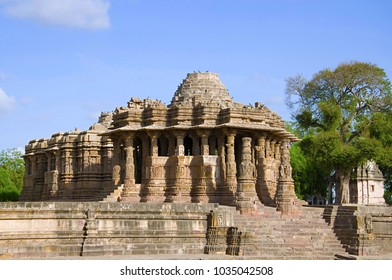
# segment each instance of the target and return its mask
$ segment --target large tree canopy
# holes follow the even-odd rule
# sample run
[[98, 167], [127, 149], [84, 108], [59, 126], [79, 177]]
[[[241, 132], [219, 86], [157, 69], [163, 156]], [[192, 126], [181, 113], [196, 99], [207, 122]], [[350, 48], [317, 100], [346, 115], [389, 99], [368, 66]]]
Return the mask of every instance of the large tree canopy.
[[19, 195], [22, 189], [23, 183], [24, 169], [24, 162], [22, 158], [22, 153], [15, 149], [8, 149], [10, 150], [0, 152], [0, 201], [14, 201], [18, 200]]
[[317, 72], [309, 82], [300, 75], [287, 79], [286, 92], [286, 103], [293, 112], [293, 115], [299, 126], [307, 132], [308, 136], [304, 138], [300, 145], [303, 152], [309, 156], [318, 166], [322, 166], [327, 171], [336, 172], [338, 190], [337, 201], [343, 203], [349, 203], [349, 181], [352, 170], [360, 164], [368, 160], [380, 158], [386, 151], [389, 145], [380, 138], [381, 133], [371, 132], [378, 119], [390, 113], [392, 108], [392, 101], [391, 84], [386, 75], [385, 71], [373, 64], [359, 62], [343, 63], [333, 70], [327, 69]]

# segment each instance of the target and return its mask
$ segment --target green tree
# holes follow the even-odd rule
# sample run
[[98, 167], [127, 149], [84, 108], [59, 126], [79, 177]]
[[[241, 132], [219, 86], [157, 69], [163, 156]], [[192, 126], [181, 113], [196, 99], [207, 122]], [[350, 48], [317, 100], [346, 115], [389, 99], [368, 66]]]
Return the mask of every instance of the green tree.
[[[330, 171], [320, 166], [307, 154], [301, 149], [301, 143], [296, 143], [291, 145], [290, 152], [291, 163], [292, 169], [292, 174], [294, 181], [295, 187], [295, 191], [297, 195], [300, 199], [304, 199], [308, 196], [319, 195], [326, 196], [326, 190], [325, 186], [330, 178]], [[310, 132], [301, 128], [294, 122], [287, 122], [287, 129], [293, 133], [299, 138], [303, 138], [307, 136], [310, 136]]]
[[358, 62], [340, 64], [335, 70], [325, 69], [315, 74], [310, 81], [306, 81], [303, 77], [299, 75], [287, 79], [286, 90], [286, 102], [299, 126], [308, 134], [300, 144], [301, 150], [318, 166], [324, 169], [327, 173], [335, 171], [337, 182], [337, 203], [349, 203], [349, 182], [352, 170], [360, 164], [368, 160], [380, 158], [388, 148], [375, 133], [371, 133], [371, 128], [377, 115], [382, 116], [391, 112], [392, 102], [391, 84], [386, 75], [385, 71], [373, 64]]
[[370, 132], [373, 137], [377, 137], [387, 149], [383, 150], [385, 151], [375, 159], [377, 162], [381, 171], [382, 171], [385, 179], [385, 199], [388, 204], [392, 204], [392, 112], [386, 114], [374, 114], [372, 122], [370, 128]]
[[23, 179], [25, 167], [21, 152], [16, 149], [8, 149], [8, 150], [0, 152], [0, 201], [14, 201], [18, 200], [19, 195], [21, 192], [23, 185]]

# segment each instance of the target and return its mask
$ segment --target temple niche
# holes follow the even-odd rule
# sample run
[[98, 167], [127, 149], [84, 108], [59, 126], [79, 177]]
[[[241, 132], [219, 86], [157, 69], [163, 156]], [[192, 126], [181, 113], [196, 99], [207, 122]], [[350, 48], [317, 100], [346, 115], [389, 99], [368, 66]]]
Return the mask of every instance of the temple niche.
[[168, 107], [159, 100], [132, 98], [126, 106], [117, 108], [112, 112], [103, 114], [97, 123], [88, 130], [54, 134], [50, 139], [32, 140], [26, 147], [25, 161], [27, 166], [21, 200], [26, 201], [55, 200], [83, 200], [99, 201], [116, 192], [120, 195], [115, 199], [122, 202], [167, 202], [218, 203], [237, 207], [243, 213], [253, 213], [258, 206], [263, 205], [278, 207], [283, 211], [291, 212], [296, 203], [289, 159], [289, 143], [298, 140], [295, 136], [285, 130], [285, 124], [279, 116], [257, 101], [254, 106], [235, 103], [216, 73], [189, 73], [176, 91]]

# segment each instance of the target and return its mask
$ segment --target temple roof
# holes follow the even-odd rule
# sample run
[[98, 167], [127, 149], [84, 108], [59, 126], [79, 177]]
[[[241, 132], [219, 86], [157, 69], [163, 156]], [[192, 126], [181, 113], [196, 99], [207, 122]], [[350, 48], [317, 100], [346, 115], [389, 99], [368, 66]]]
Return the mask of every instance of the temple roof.
[[220, 80], [218, 74], [214, 73], [206, 72], [201, 73], [189, 73], [180, 85], [175, 93], [171, 103], [168, 107], [175, 105], [187, 105], [194, 106], [200, 103], [203, 104], [215, 104], [222, 108], [232, 107], [233, 101], [226, 88]]

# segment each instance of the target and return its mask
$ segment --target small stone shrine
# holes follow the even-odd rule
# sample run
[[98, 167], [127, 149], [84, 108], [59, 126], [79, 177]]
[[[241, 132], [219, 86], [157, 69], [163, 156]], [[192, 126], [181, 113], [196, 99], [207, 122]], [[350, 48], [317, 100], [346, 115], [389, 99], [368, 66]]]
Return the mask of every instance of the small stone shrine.
[[40, 201], [44, 200], [59, 201], [100, 201], [112, 193], [119, 193], [117, 200], [124, 202], [172, 202], [195, 203], [218, 203], [222, 205], [235, 206], [243, 213], [251, 214], [261, 205], [275, 206], [284, 213], [295, 214], [298, 209], [291, 172], [289, 149], [289, 143], [298, 140], [294, 135], [285, 130], [285, 125], [281, 118], [259, 102], [252, 106], [234, 102], [216, 73], [189, 73], [176, 91], [170, 105], [166, 106], [158, 100], [132, 98], [125, 107], [118, 107], [112, 112], [102, 114], [98, 122], [88, 130], [54, 134], [50, 139], [32, 140], [26, 147], [26, 171], [21, 201]]
[[384, 182], [385, 180], [382, 173], [377, 165], [374, 161], [367, 161], [366, 163], [358, 167], [353, 174], [349, 187], [350, 199], [350, 203], [364, 205], [386, 205], [384, 197]]

